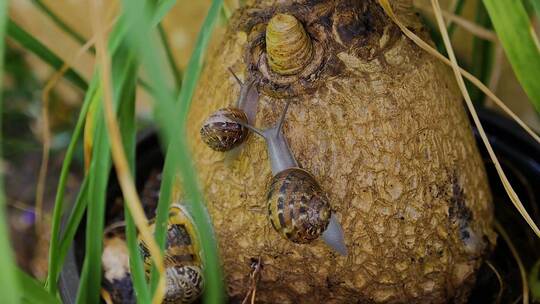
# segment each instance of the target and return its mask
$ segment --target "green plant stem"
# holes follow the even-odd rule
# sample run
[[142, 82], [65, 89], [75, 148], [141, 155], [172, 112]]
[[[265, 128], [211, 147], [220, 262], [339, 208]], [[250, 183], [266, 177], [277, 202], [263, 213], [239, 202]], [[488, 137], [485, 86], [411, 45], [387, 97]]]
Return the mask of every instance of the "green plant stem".
[[[77, 298], [77, 303], [98, 303], [99, 297], [99, 292], [101, 284], [102, 268], [97, 265], [101, 265], [101, 257], [103, 245], [103, 233], [105, 217], [105, 206], [106, 192], [111, 165], [109, 140], [104, 121], [104, 111], [101, 103], [99, 103], [95, 116], [96, 122], [96, 130], [94, 138], [94, 144], [91, 163], [88, 174], [89, 178], [89, 183], [88, 202], [92, 202], [87, 207], [85, 262], [86, 266], [81, 274], [81, 281]], [[80, 292], [84, 289], [84, 294]]]
[[[45, 14], [60, 28], [75, 40], [82, 45], [86, 43], [86, 39], [81, 34], [76, 31], [71, 27], [50, 9], [43, 1], [39, 0], [32, 0], [35, 5]], [[92, 48], [89, 50], [94, 53], [96, 51]]]
[[514, 72], [521, 85], [538, 112], [540, 112], [540, 82], [537, 75], [540, 70], [540, 52], [537, 44], [535, 35], [531, 28], [529, 18], [521, 1], [503, 0], [483, 0], [499, 39], [512, 66]]
[[164, 29], [162, 25], [162, 23], [161, 23], [157, 25], [158, 29], [158, 32], [164, 48], [169, 65], [172, 71], [175, 83], [175, 92], [179, 92], [182, 82], [182, 78], [181, 73], [175, 61], [174, 56], [167, 37], [167, 34]]
[[[27, 303], [31, 304], [35, 303], [48, 304], [58, 304], [60, 303], [56, 297], [46, 291], [40, 283], [20, 269], [16, 269], [17, 278], [20, 284], [24, 291], [21, 297], [23, 303]], [[4, 302], [7, 303], [13, 303], [11, 302]]]
[[[61, 69], [65, 62], [52, 52], [40, 42], [28, 33], [13, 21], [10, 19], [7, 26], [7, 32], [9, 37], [16, 41], [24, 47], [57, 70]], [[85, 92], [88, 86], [85, 80], [76, 72], [71, 68], [66, 71], [65, 76], [69, 81]]]
[[[131, 176], [135, 176], [135, 136], [136, 132], [135, 119], [135, 104], [136, 84], [138, 65], [135, 59], [135, 55], [124, 42], [113, 57], [112, 72], [114, 103], [119, 105], [118, 117], [119, 125], [122, 136], [122, 142], [130, 168]], [[126, 237], [130, 260], [131, 276], [138, 303], [150, 303], [150, 297], [145, 278], [145, 273], [137, 238], [137, 230], [132, 216], [127, 204], [125, 202], [124, 207], [124, 212], [126, 224]]]
[[49, 248], [48, 276], [47, 274], [48, 289], [53, 295], [57, 290], [57, 281], [60, 270], [60, 265], [62, 265], [63, 259], [60, 260], [58, 253], [60, 247], [58, 243], [60, 226], [61, 224], [64, 207], [64, 200], [65, 190], [71, 164], [77, 144], [80, 139], [90, 104], [100, 93], [96, 87], [91, 87], [84, 101], [72, 136], [65, 155], [59, 178], [53, 211], [51, 233], [51, 240]]
[[[475, 36], [473, 39], [473, 45], [472, 62], [471, 73], [484, 83], [488, 84], [493, 61], [493, 54], [494, 48], [493, 43]], [[478, 1], [476, 9], [476, 23], [485, 28], [491, 28], [491, 23], [488, 15], [482, 2]], [[477, 104], [483, 103], [484, 98], [484, 94], [475, 86], [470, 85], [468, 87], [472, 100]]]
[[[57, 251], [55, 268], [56, 267], [55, 285], [59, 277], [61, 267], [70, 248], [87, 206], [88, 184], [88, 178], [85, 177], [81, 185], [80, 189], [65, 227]], [[53, 282], [52, 275], [49, 275], [47, 282], [49, 286]]]
[[[71, 27], [61, 18], [50, 9], [43, 1], [39, 0], [32, 0], [56, 25], [70, 36], [80, 44], [83, 45], [87, 42], [87, 39]], [[141, 79], [139, 79], [138, 82], [145, 90], [151, 93], [150, 87], [149, 87], [148, 83]], [[95, 54], [95, 48], [91, 46], [88, 50], [93, 54]], [[53, 53], [45, 47], [43, 46], [41, 47], [50, 53]], [[18, 26], [18, 31], [25, 31]], [[58, 69], [57, 67], [51, 64], [54, 68]], [[51, 63], [46, 60], [46, 62]]]
[[[9, 233], [5, 214], [6, 206], [4, 191], [4, 179], [3, 181], [4, 171], [0, 163], [0, 247], [4, 250], [0, 255], [0, 269], [2, 269], [1, 277], [0, 292], [2, 295], [2, 299], [8, 303], [19, 303], [21, 296], [19, 282], [16, 276], [16, 272], [15, 262], [13, 258], [9, 237]], [[1, 84], [3, 79], [5, 40], [7, 11], [8, 5], [7, 0], [0, 0], [0, 82]], [[2, 141], [1, 130], [2, 123], [1, 114], [3, 113], [2, 108], [2, 89], [0, 86], [0, 162], [2, 161], [2, 156], [1, 145]]]
[[[453, 12], [454, 15], [460, 15], [462, 12], [464, 7], [465, 1], [463, 0], [458, 0], [454, 9]], [[452, 37], [452, 36], [456, 29], [456, 25], [454, 22], [450, 22], [448, 29], [449, 36]]]
[[[142, 64], [155, 90], [155, 120], [158, 124], [161, 137], [167, 148], [166, 158], [156, 220], [156, 241], [163, 247], [165, 243], [166, 221], [171, 198], [171, 189], [177, 172], [180, 176], [186, 196], [186, 207], [194, 219], [194, 223], [200, 234], [204, 265], [204, 271], [207, 289], [205, 293], [205, 299], [207, 303], [217, 303], [223, 301], [223, 285], [215, 238], [209, 217], [204, 205], [202, 195], [196, 180], [193, 166], [185, 138], [185, 121], [186, 113], [182, 113], [181, 109], [187, 111], [200, 70], [203, 54], [213, 28], [217, 20], [222, 2], [217, 0], [213, 2], [199, 35], [195, 48], [183, 80], [180, 102], [175, 102], [175, 98], [168, 93], [162, 73], [163, 67], [155, 48], [146, 42], [151, 40], [152, 28], [154, 20], [145, 10], [145, 0], [123, 0], [124, 14], [131, 25], [129, 33], [130, 42], [137, 51]], [[155, 276], [152, 276], [151, 288], [155, 286]]]

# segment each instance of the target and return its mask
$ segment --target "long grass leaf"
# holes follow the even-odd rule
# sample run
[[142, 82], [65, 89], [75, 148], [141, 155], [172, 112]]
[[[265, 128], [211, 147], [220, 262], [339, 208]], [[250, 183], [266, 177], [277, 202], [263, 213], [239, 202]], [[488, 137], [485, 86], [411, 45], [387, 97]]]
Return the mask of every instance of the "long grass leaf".
[[[218, 267], [219, 263], [216, 245], [207, 241], [214, 241], [212, 230], [208, 225], [209, 220], [206, 210], [202, 208], [203, 198], [200, 192], [199, 187], [193, 174], [194, 170], [189, 153], [185, 148], [187, 144], [184, 135], [177, 136], [180, 140], [181, 148], [176, 146], [174, 142], [169, 145], [164, 166], [162, 186], [156, 219], [156, 239], [163, 245], [165, 240], [166, 225], [159, 223], [165, 223], [167, 217], [171, 196], [170, 186], [175, 182], [176, 171], [180, 170], [187, 200], [193, 210], [193, 218], [203, 220], [202, 227], [198, 223], [198, 228], [201, 232], [204, 255], [204, 259], [207, 264], [205, 275], [210, 284], [215, 284], [216, 290], [209, 289], [206, 299], [211, 302], [219, 302], [222, 291], [221, 271]], [[205, 51], [208, 45], [212, 31], [219, 17], [222, 1], [214, 1], [201, 28], [191, 57], [188, 64], [176, 108], [179, 116], [180, 128], [176, 127], [184, 134], [185, 130], [184, 126], [190, 106], [193, 93], [201, 71]], [[209, 268], [215, 263], [216, 271]]]
[[85, 44], [86, 40], [83, 35], [78, 32], [71, 27], [63, 20], [57, 15], [41, 0], [32, 0], [33, 3], [45, 14], [61, 29], [65, 32], [75, 40], [81, 44]]
[[538, 260], [531, 268], [529, 274], [529, 286], [533, 300], [537, 302], [540, 301], [540, 260]]
[[[25, 303], [31, 303], [54, 304], [58, 304], [60, 303], [56, 297], [46, 291], [40, 283], [20, 269], [16, 269], [17, 277], [21, 287], [25, 291], [22, 295], [22, 301]], [[8, 301], [4, 303], [13, 303]]]
[[[54, 265], [51, 269], [56, 269], [53, 273], [49, 275], [48, 282], [54, 284], [56, 289], [56, 283], [61, 266], [73, 241], [76, 232], [84, 214], [88, 203], [89, 197], [88, 193], [90, 188], [87, 176], [84, 180], [72, 211], [67, 221], [58, 249], [52, 249], [59, 253], [51, 256], [55, 257], [53, 261]], [[98, 76], [94, 75], [91, 85], [91, 89], [87, 92], [81, 113], [73, 136], [70, 143], [71, 150], [68, 147], [68, 151], [73, 151], [77, 141], [80, 136], [82, 126], [88, 110], [89, 105], [96, 99], [98, 100], [102, 98], [101, 88], [97, 84], [99, 83]], [[121, 39], [125, 32], [126, 28], [122, 23], [118, 23], [114, 29], [109, 42], [109, 48], [111, 53], [115, 52], [121, 44]], [[65, 187], [65, 179], [69, 170], [69, 166], [71, 159], [66, 158], [63, 164], [62, 169], [61, 180], [64, 180], [57, 193], [57, 200], [63, 201], [63, 194]], [[55, 208], [53, 224], [53, 228], [60, 225], [62, 212], [62, 204], [58, 204]], [[79, 293], [79, 301], [85, 301], [87, 295], [84, 287]], [[87, 282], [86, 274], [81, 277], [81, 286], [85, 286]], [[86, 259], [83, 266], [83, 273], [88, 272], [88, 262]], [[149, 91], [152, 89], [144, 83]], [[72, 152], [66, 153], [71, 157]], [[58, 237], [58, 231], [54, 236]], [[159, 22], [162, 19], [155, 19]]]
[[104, 123], [103, 111], [103, 107], [98, 107], [96, 115], [96, 130], [90, 168], [88, 173], [89, 181], [88, 202], [87, 211], [85, 260], [86, 268], [83, 267], [81, 275], [81, 282], [77, 299], [77, 303], [98, 303], [102, 271], [101, 266], [101, 257], [103, 245], [103, 234], [105, 214], [105, 204], [106, 192], [111, 164], [108, 137]]
[[158, 32], [160, 36], [161, 42], [165, 51], [170, 68], [172, 71], [175, 82], [175, 92], [179, 92], [182, 81], [182, 77], [179, 69], [174, 58], [174, 55], [167, 37], [167, 34], [164, 29], [161, 22], [158, 26]]
[[57, 280], [63, 260], [59, 259], [58, 251], [60, 247], [58, 243], [60, 226], [61, 224], [64, 207], [64, 198], [67, 180], [70, 168], [78, 141], [81, 136], [82, 130], [88, 110], [89, 106], [98, 93], [95, 86], [89, 89], [84, 101], [76, 124], [69, 144], [63, 161], [56, 193], [52, 219], [51, 238], [49, 249], [49, 262], [48, 267], [49, 271], [47, 276], [48, 288], [49, 292], [56, 293], [57, 289]]
[[[492, 42], [483, 39], [475, 35], [473, 39], [472, 66], [471, 73], [484, 83], [489, 83], [489, 79], [494, 57], [494, 46]], [[476, 23], [483, 27], [488, 28], [492, 25], [482, 2], [478, 0], [476, 7]], [[471, 85], [469, 88], [472, 100], [477, 104], [482, 102], [484, 98], [483, 93], [477, 88]]]
[[[2, 295], [3, 301], [7, 301], [7, 303], [19, 303], [21, 293], [17, 278], [16, 277], [16, 268], [12, 253], [7, 226], [6, 215], [4, 214], [6, 204], [5, 202], [3, 178], [4, 174], [2, 166], [0, 168], [0, 248], [4, 249], [0, 256], [0, 269], [2, 269], [0, 284], [0, 292]], [[0, 83], [2, 83], [4, 66], [4, 54], [7, 10], [7, 0], [0, 0]], [[2, 120], [0, 114], [0, 162], [2, 161], [1, 142], [2, 144], [1, 130]], [[0, 113], [2, 113], [2, 90], [0, 86]]]
[[154, 97], [156, 102], [155, 107], [156, 122], [158, 123], [161, 137], [167, 148], [166, 162], [164, 169], [156, 222], [156, 238], [162, 247], [165, 242], [165, 224], [171, 197], [171, 189], [176, 172], [180, 173], [185, 191], [187, 204], [201, 237], [201, 244], [205, 269], [204, 273], [207, 285], [206, 300], [210, 303], [216, 303], [222, 301], [223, 290], [216, 243], [209, 217], [203, 202], [203, 198], [196, 180], [193, 166], [185, 137], [185, 116], [180, 109], [187, 111], [200, 70], [202, 58], [210, 35], [218, 17], [222, 1], [213, 1], [197, 40], [196, 46], [183, 80], [180, 102], [176, 104], [174, 98], [168, 93], [162, 73], [163, 62], [159, 60], [156, 50], [147, 42], [152, 41], [152, 24], [151, 20], [144, 10], [145, 2], [140, 0], [132, 1], [124, 0], [124, 14], [129, 20], [131, 27], [129, 37], [137, 51], [146, 72], [152, 81], [152, 86], [156, 89]]
[[509, 0], [483, 0], [492, 22], [516, 76], [525, 91], [538, 112], [540, 112], [540, 82], [537, 78], [538, 71], [540, 71], [540, 47], [529, 19], [522, 2]]
[[[452, 10], [453, 14], [458, 15], [460, 15], [462, 12], [464, 7], [465, 1], [463, 0], [457, 0], [454, 7], [452, 7]], [[451, 37], [456, 29], [456, 24], [450, 21], [449, 20], [448, 29], [449, 34]]]
[[[133, 54], [125, 44], [119, 48], [112, 61], [112, 78], [115, 103], [119, 104], [118, 118], [120, 129], [122, 136], [122, 143], [125, 148], [127, 161], [129, 165], [129, 171], [135, 173], [135, 137], [136, 133], [135, 118], [135, 99], [137, 72], [137, 64]], [[130, 259], [131, 276], [138, 303], [150, 303], [150, 297], [145, 278], [145, 273], [137, 239], [137, 232], [134, 220], [127, 204], [124, 204], [124, 211], [126, 226], [126, 237]]]
[[[55, 282], [58, 281], [60, 270], [64, 262], [66, 256], [71, 246], [80, 223], [85, 213], [87, 205], [88, 185], [88, 179], [86, 176], [82, 183], [78, 194], [65, 226], [63, 232], [60, 242], [56, 250], [55, 263], [56, 270], [54, 274], [55, 276]], [[48, 284], [52, 281], [52, 275], [49, 275]]]
[[[19, 43], [27, 50], [31, 52], [57, 70], [61, 69], [64, 64], [63, 60], [61, 59], [44, 45], [10, 19], [7, 25], [7, 30], [8, 36]], [[86, 82], [78, 73], [71, 69], [68, 69], [65, 76], [69, 81], [85, 92], [88, 86]]]
[[157, 4], [154, 14], [152, 18], [152, 27], [153, 27], [159, 24], [163, 20], [165, 16], [172, 8], [176, 3], [176, 0], [160, 0]]

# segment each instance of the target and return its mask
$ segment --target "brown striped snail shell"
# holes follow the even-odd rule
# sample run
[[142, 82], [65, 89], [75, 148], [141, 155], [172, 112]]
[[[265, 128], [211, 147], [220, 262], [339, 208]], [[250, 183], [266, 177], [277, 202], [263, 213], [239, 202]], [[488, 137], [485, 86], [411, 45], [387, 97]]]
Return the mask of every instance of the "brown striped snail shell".
[[229, 69], [241, 87], [240, 94], [235, 107], [229, 107], [220, 109], [213, 113], [204, 121], [200, 131], [202, 141], [215, 151], [223, 152], [228, 151], [242, 144], [249, 135], [249, 130], [243, 125], [253, 122], [255, 118], [258, 99], [259, 96], [255, 85], [255, 79], [250, 79], [244, 83], [237, 77], [231, 69]]
[[248, 120], [246, 114], [242, 110], [235, 108], [222, 108], [210, 115], [204, 122], [200, 132], [202, 140], [211, 148], [214, 150], [222, 152], [230, 150], [240, 145], [247, 137], [249, 133], [247, 128], [238, 123], [239, 120], [247, 124]]
[[[166, 288], [163, 303], [175, 303], [186, 304], [193, 303], [203, 294], [204, 286], [203, 265], [200, 252], [199, 237], [192, 220], [184, 206], [180, 204], [173, 204], [170, 209], [167, 230], [167, 237], [165, 251], [164, 261], [166, 280]], [[146, 273], [149, 274], [152, 265], [149, 250], [141, 239], [139, 245], [144, 261]], [[150, 227], [152, 231], [156, 228], [153, 222]]]
[[273, 177], [267, 193], [267, 203], [268, 217], [274, 229], [283, 236], [294, 243], [304, 244], [309, 243], [322, 236], [327, 245], [340, 254], [347, 255], [347, 251], [341, 226], [332, 211], [327, 196], [313, 176], [307, 171], [300, 168], [289, 147], [288, 142], [281, 131], [290, 102], [289, 100], [277, 124], [268, 129], [260, 130], [246, 124], [244, 125], [265, 139], [270, 160]]
[[300, 22], [293, 16], [289, 14], [277, 14], [270, 19], [266, 29], [266, 47], [268, 63], [271, 69], [275, 72], [281, 75], [292, 75], [298, 73], [311, 61], [313, 54], [313, 45], [311, 39], [308, 35]]
[[316, 239], [325, 231], [328, 226], [331, 214], [331, 208], [328, 198], [315, 179], [309, 172], [299, 168], [290, 168], [280, 172], [273, 177], [267, 193], [267, 198], [268, 216], [275, 230], [293, 242], [303, 244], [308, 243]]

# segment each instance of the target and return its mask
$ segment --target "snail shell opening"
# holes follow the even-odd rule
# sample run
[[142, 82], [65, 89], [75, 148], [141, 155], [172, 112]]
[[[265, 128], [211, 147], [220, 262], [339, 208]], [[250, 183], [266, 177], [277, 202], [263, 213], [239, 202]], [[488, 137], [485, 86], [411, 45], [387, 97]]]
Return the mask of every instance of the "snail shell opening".
[[311, 39], [308, 35], [300, 22], [293, 16], [289, 14], [277, 14], [270, 19], [266, 29], [266, 49], [268, 56], [268, 63], [273, 71], [281, 75], [291, 75], [296, 74], [309, 64], [313, 56], [313, 45]]

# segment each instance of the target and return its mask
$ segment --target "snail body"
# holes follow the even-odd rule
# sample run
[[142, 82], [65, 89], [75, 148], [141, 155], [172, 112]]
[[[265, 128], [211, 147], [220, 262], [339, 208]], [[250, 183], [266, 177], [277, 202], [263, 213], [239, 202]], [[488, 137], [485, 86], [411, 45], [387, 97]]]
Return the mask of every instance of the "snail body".
[[256, 88], [254, 79], [249, 79], [243, 84], [234, 73], [230, 70], [233, 75], [241, 87], [240, 94], [235, 107], [222, 108], [211, 114], [204, 122], [200, 130], [201, 138], [205, 144], [215, 151], [223, 152], [231, 150], [239, 146], [245, 141], [249, 134], [248, 129], [238, 122], [247, 123], [253, 123], [256, 112], [256, 105], [258, 98], [258, 93]]
[[[192, 220], [183, 206], [179, 204], [173, 204], [170, 209], [167, 230], [167, 236], [164, 261], [166, 280], [166, 289], [163, 303], [176, 303], [187, 304], [192, 303], [199, 298], [203, 292], [204, 288], [203, 263], [201, 257], [199, 246], [198, 235]], [[144, 242], [140, 241], [140, 247], [144, 261], [146, 271], [148, 276], [151, 268], [151, 257], [147, 248]], [[155, 230], [155, 224], [152, 222], [151, 230]]]
[[249, 125], [244, 125], [265, 139], [273, 176], [266, 195], [267, 215], [274, 229], [287, 239], [295, 243], [304, 244], [310, 243], [321, 236], [328, 246], [342, 255], [348, 255], [341, 226], [332, 211], [326, 194], [312, 174], [300, 167], [289, 147], [288, 142], [281, 130], [290, 104], [289, 100], [277, 124], [270, 128], [263, 130], [259, 130]]

